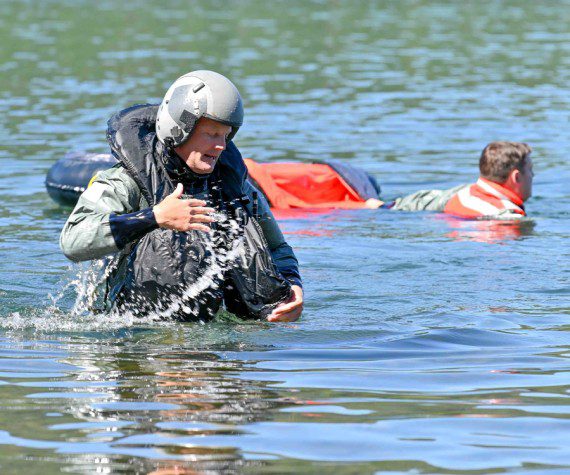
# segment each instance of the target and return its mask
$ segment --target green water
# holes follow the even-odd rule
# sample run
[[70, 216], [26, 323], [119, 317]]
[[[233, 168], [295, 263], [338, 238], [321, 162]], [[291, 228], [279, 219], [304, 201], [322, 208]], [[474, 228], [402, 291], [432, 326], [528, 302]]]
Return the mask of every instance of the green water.
[[[566, 473], [570, 470], [568, 385], [569, 165], [570, 2], [487, 1], [475, 2], [221, 2], [99, 1], [2, 1], [0, 67], [0, 192], [0, 462], [0, 473], [235, 473]], [[475, 180], [478, 155], [487, 142], [498, 139], [530, 142], [536, 171], [534, 194], [526, 207], [534, 222], [519, 227], [451, 222], [433, 214], [378, 211], [343, 211], [285, 219], [280, 222], [301, 263], [307, 302], [303, 320], [289, 325], [218, 323], [202, 325], [163, 323], [152, 325], [101, 317], [69, 315], [83, 274], [60, 254], [57, 236], [70, 210], [57, 207], [45, 193], [43, 180], [50, 165], [69, 151], [106, 152], [104, 131], [110, 114], [133, 103], [158, 102], [168, 85], [181, 74], [200, 67], [218, 71], [233, 79], [244, 97], [246, 120], [235, 141], [244, 155], [261, 161], [337, 159], [356, 164], [376, 175], [387, 199], [423, 188], [449, 187]]]

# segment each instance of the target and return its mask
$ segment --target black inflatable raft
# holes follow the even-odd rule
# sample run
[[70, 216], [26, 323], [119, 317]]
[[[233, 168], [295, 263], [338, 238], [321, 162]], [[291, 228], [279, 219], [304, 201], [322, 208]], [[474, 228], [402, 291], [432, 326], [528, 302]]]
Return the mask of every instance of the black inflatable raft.
[[50, 197], [56, 202], [63, 205], [75, 205], [80, 195], [87, 187], [90, 181], [97, 172], [108, 169], [117, 164], [117, 160], [110, 154], [100, 154], [75, 152], [68, 154], [53, 165], [48, 172], [45, 183], [47, 191]]

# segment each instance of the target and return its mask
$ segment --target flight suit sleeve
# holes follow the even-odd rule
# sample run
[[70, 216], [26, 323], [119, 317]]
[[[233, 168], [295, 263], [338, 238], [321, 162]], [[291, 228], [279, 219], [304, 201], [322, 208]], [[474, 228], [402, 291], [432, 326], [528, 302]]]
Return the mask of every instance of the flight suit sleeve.
[[249, 181], [246, 181], [243, 188], [251, 203], [247, 204], [249, 211], [253, 213], [254, 193], [257, 193], [257, 219], [262, 229], [270, 250], [273, 260], [281, 273], [292, 285], [297, 285], [302, 287], [302, 282], [299, 270], [298, 262], [293, 250], [286, 241], [271, 211], [268, 203], [263, 194], [256, 189]]
[[442, 212], [450, 198], [463, 188], [470, 185], [458, 185], [460, 186], [445, 190], [421, 190], [409, 195], [396, 199], [393, 206], [391, 206], [391, 210], [406, 211], [435, 211]]
[[60, 237], [60, 246], [66, 257], [75, 262], [99, 258], [117, 252], [120, 248], [113, 233], [111, 220], [113, 216], [137, 211], [140, 206], [140, 190], [134, 181], [121, 167], [115, 167], [109, 170], [99, 172], [96, 178], [80, 197], [77, 204], [65, 224]]

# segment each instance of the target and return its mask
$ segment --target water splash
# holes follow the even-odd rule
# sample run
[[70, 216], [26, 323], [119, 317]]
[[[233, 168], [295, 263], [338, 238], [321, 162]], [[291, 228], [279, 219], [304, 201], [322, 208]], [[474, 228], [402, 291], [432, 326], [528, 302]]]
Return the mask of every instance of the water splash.
[[[213, 239], [206, 242], [206, 249], [211, 255], [210, 264], [202, 276], [197, 279], [196, 282], [184, 290], [181, 296], [177, 296], [165, 309], [155, 313], [159, 319], [170, 319], [173, 315], [180, 310], [189, 315], [197, 315], [199, 302], [193, 309], [190, 305], [193, 302], [197, 301], [200, 294], [210, 289], [217, 289], [220, 281], [223, 281], [223, 276], [227, 269], [237, 261], [241, 254], [243, 238], [240, 232], [240, 226], [238, 222], [224, 213], [216, 213], [215, 219], [217, 223], [222, 225], [225, 229], [225, 236], [215, 236]], [[232, 245], [229, 248], [219, 243], [220, 239], [224, 239]]]
[[[12, 312], [0, 321], [0, 328], [8, 330], [30, 330], [42, 332], [110, 331], [133, 327], [156, 326], [171, 326], [175, 324], [173, 316], [182, 310], [190, 318], [198, 313], [200, 295], [208, 290], [217, 288], [226, 270], [238, 260], [241, 254], [243, 238], [240, 231], [241, 227], [237, 221], [223, 213], [216, 213], [215, 220], [224, 227], [225, 235], [213, 233], [212, 238], [206, 241], [206, 250], [212, 256], [204, 273], [192, 284], [177, 295], [173, 295], [171, 300], [163, 309], [143, 315], [134, 308], [127, 310], [114, 308], [108, 312], [94, 312], [102, 285], [116, 264], [116, 258], [102, 259], [70, 266], [71, 277], [66, 278], [58, 291], [48, 295], [48, 304], [42, 307]], [[226, 239], [229, 246], [220, 246], [220, 239]], [[144, 302], [144, 297], [140, 296], [140, 302]]]

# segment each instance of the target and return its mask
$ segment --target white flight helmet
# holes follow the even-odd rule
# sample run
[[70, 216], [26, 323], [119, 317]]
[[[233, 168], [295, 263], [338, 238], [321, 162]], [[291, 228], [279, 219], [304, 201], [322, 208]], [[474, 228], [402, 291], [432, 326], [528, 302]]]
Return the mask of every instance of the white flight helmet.
[[159, 108], [156, 121], [156, 132], [159, 140], [168, 147], [176, 147], [184, 143], [190, 137], [197, 122], [200, 118], [205, 117], [229, 126], [232, 128], [228, 141], [234, 136], [243, 122], [243, 106], [239, 92], [233, 83], [221, 74], [206, 70], [198, 70], [186, 74], [177, 79], [168, 90]]

